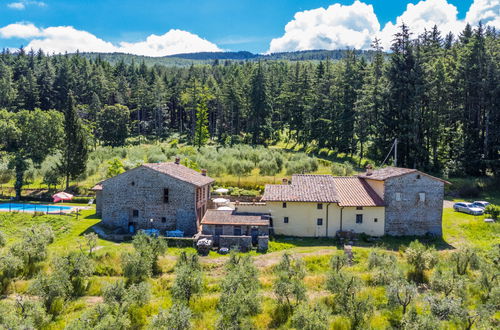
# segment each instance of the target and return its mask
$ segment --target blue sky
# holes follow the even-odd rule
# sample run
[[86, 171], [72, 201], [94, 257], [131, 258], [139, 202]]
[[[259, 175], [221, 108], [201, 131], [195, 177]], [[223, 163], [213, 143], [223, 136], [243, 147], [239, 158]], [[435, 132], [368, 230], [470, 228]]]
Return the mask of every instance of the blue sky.
[[[406, 17], [405, 22], [414, 20], [416, 30], [433, 23], [455, 32], [461, 28], [466, 17], [470, 17], [471, 22], [488, 19], [493, 26], [499, 23], [500, 0], [438, 0], [406, 1], [368, 0], [359, 2], [339, 0], [330, 1], [310, 0], [306, 1], [292, 0], [188, 0], [184, 1], [160, 0], [145, 1], [125, 0], [73, 0], [69, 1], [55, 0], [32, 1], [24, 0], [0, 0], [0, 47], [37, 46], [56, 52], [80, 46], [80, 50], [123, 50], [129, 52], [157, 56], [171, 52], [206, 50], [246, 50], [254, 52], [300, 50], [310, 48], [333, 48], [344, 47], [367, 48], [371, 39], [376, 35], [389, 35], [397, 24], [398, 17]], [[294, 19], [295, 14], [307, 11], [301, 18]], [[467, 14], [474, 2], [474, 13]], [[285, 26], [290, 23], [290, 30], [285, 34]], [[152, 35], [160, 37], [153, 40], [146, 39]], [[407, 7], [409, 3], [417, 6]]]

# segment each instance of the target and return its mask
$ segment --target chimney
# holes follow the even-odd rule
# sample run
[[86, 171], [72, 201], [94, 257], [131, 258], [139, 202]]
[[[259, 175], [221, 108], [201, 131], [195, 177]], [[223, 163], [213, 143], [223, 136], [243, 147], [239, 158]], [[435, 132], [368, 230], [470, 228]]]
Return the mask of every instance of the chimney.
[[366, 167], [366, 175], [369, 176], [373, 174], [373, 168], [371, 164], [368, 164]]
[[285, 185], [289, 184], [288, 183], [288, 179], [287, 178], [283, 178], [282, 180], [282, 184]]
[[175, 164], [178, 164], [176, 165], [180, 164], [180, 157], [176, 157], [175, 160]]
[[201, 169], [201, 173], [203, 176], [207, 176], [207, 169]]

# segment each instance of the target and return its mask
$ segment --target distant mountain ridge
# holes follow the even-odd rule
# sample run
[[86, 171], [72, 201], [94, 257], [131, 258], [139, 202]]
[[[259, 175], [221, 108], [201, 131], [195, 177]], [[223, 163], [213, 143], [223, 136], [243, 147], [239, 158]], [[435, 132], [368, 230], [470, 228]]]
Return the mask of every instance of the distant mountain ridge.
[[[163, 57], [153, 57], [129, 54], [121, 53], [77, 53], [81, 56], [91, 59], [100, 59], [114, 64], [122, 61], [128, 64], [132, 62], [140, 63], [144, 61], [146, 65], [151, 66], [155, 65], [178, 66], [188, 66], [194, 64], [212, 64], [218, 61], [231, 61], [235, 62], [256, 61], [260, 60], [267, 61], [279, 60], [300, 61], [318, 61], [330, 59], [333, 60], [338, 60], [345, 57], [347, 50], [308, 50], [304, 51], [300, 51], [265, 54], [255, 54], [247, 51], [225, 52], [200, 52], [194, 53], [176, 54]], [[359, 56], [364, 58], [369, 61], [373, 58], [374, 51], [356, 50], [352, 50]]]

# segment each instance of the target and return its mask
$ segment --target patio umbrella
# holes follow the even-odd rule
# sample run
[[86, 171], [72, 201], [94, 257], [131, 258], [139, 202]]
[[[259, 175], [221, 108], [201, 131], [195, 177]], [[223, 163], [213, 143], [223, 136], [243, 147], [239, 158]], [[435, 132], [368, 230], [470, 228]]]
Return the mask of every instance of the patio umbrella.
[[213, 202], [217, 204], [226, 204], [230, 201], [228, 199], [220, 198], [216, 198], [212, 200], [214, 201]]
[[225, 188], [219, 188], [215, 190], [215, 192], [221, 194], [225, 194], [229, 192], [229, 190]]
[[64, 201], [71, 200], [73, 197], [73, 195], [65, 192], [60, 192], [53, 195], [52, 196], [54, 203], [56, 203], [60, 201]]
[[223, 207], [218, 207], [217, 210], [226, 210], [224, 211], [230, 210], [232, 211], [233, 209], [231, 207], [225, 206], [221, 206]]

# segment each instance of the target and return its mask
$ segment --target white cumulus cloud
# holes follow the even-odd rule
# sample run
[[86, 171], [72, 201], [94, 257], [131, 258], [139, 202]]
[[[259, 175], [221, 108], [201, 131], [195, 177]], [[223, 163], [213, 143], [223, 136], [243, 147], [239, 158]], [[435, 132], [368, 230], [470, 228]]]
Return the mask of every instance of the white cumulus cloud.
[[333, 4], [326, 9], [320, 8], [298, 12], [294, 15], [294, 19], [285, 25], [285, 32], [283, 36], [272, 40], [268, 52], [278, 52], [317, 49], [336, 49], [347, 48], [368, 49], [374, 38], [378, 36], [386, 50], [390, 47], [394, 36], [402, 23], [407, 25], [415, 37], [436, 24], [443, 34], [451, 32], [457, 35], [462, 31], [466, 23], [477, 25], [480, 21], [484, 24], [500, 29], [500, 0], [474, 0], [469, 9], [464, 20], [457, 19], [458, 12], [457, 8], [446, 0], [422, 0], [415, 4], [409, 3], [402, 14], [381, 28], [372, 6], [357, 0], [351, 5]]
[[333, 4], [327, 8], [319, 8], [296, 13], [293, 20], [288, 23], [285, 27], [285, 33], [282, 37], [273, 39], [271, 42], [269, 52], [281, 52], [298, 50], [321, 49], [334, 49], [348, 47], [362, 49], [369, 48], [374, 34], [379, 31], [380, 25], [374, 11], [372, 6], [356, 0], [352, 5]]
[[83, 52], [120, 52], [140, 55], [153, 56], [163, 56], [181, 53], [185, 53], [207, 51], [213, 52], [222, 51], [216, 45], [196, 35], [186, 31], [173, 29], [162, 35], [150, 35], [143, 41], [133, 43], [127, 42], [121, 42], [116, 45], [112, 43], [99, 38], [93, 34], [86, 31], [76, 29], [71, 26], [61, 26], [42, 28], [38, 28], [34, 24], [21, 22], [8, 25], [4, 27], [0, 28], [0, 38], [20, 38], [30, 40], [25, 48], [37, 50], [41, 49], [49, 53], [53, 53], [76, 52], [77, 50]]
[[133, 43], [121, 42], [119, 47], [121, 52], [137, 54], [137, 55], [158, 56], [162, 56], [182, 53], [199, 52], [205, 51], [210, 52], [216, 52], [221, 51], [216, 45], [189, 32], [176, 29], [172, 29], [161, 36], [153, 34], [147, 37], [145, 41]]
[[13, 23], [1, 28], [0, 29], [0, 38], [30, 38], [39, 36], [41, 32], [36, 26], [31, 23]]

